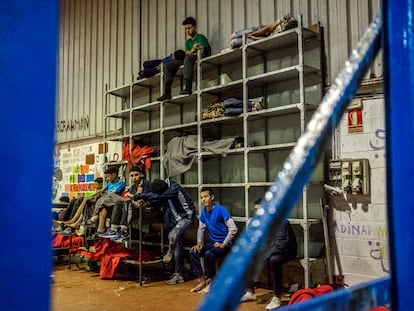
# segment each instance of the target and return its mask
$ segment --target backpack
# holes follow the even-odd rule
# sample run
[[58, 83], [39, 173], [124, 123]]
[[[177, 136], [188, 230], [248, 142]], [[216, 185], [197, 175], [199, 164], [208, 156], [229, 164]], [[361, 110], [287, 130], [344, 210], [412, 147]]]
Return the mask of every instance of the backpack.
[[315, 288], [310, 288], [300, 289], [295, 292], [291, 297], [288, 304], [289, 305], [301, 302], [302, 301], [308, 300], [315, 297], [334, 291], [334, 287], [331, 285], [321, 285]]

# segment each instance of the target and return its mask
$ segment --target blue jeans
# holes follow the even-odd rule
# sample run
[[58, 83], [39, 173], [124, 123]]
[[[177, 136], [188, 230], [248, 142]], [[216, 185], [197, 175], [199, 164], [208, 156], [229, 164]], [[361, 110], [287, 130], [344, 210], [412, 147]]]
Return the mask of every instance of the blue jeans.
[[184, 262], [183, 245], [184, 240], [183, 235], [184, 232], [192, 222], [192, 220], [184, 218], [179, 221], [178, 222], [175, 227], [171, 229], [168, 235], [169, 243], [169, 251], [174, 251], [175, 272], [182, 275], [183, 271]]
[[247, 28], [246, 28], [232, 33], [231, 38], [241, 38], [243, 34], [248, 34], [253, 32], [261, 28], [263, 26], [255, 26]]
[[[235, 48], [241, 46], [243, 43], [243, 34], [248, 34], [253, 32], [261, 28], [261, 26], [254, 26], [256, 27], [252, 27], [244, 29], [234, 32], [231, 36], [231, 42], [230, 44], [232, 48]], [[254, 42], [253, 41], [253, 40], [249, 38], [246, 37], [246, 43]]]
[[225, 108], [242, 108], [243, 106], [243, 101], [242, 99], [234, 98], [228, 98], [223, 101], [224, 107]]
[[216, 259], [223, 257], [230, 251], [230, 247], [221, 248], [215, 247], [213, 243], [206, 243], [202, 248], [200, 252], [195, 251], [190, 249], [190, 260], [194, 275], [199, 278], [203, 276], [203, 272], [200, 259], [202, 257], [204, 257], [204, 261], [205, 273], [206, 278], [214, 278], [216, 271]]

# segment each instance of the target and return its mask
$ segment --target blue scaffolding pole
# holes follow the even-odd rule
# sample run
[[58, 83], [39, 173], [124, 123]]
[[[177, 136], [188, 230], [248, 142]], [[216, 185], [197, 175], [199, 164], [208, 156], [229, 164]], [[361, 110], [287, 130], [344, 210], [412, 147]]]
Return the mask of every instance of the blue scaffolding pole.
[[246, 277], [252, 278], [262, 267], [266, 253], [268, 237], [273, 236], [279, 225], [281, 220], [289, 215], [311, 175], [324, 144], [324, 140], [338, 124], [350, 101], [354, 96], [366, 70], [373, 61], [380, 46], [381, 30], [383, 30], [384, 72], [387, 114], [387, 138], [388, 158], [387, 162], [388, 190], [388, 206], [390, 238], [392, 281], [387, 277], [321, 297], [302, 304], [289, 306], [285, 310], [341, 310], [364, 311], [376, 306], [391, 305], [392, 310], [407, 310], [413, 307], [413, 296], [408, 293], [413, 280], [412, 253], [412, 215], [414, 194], [405, 186], [413, 174], [413, 158], [410, 144], [413, 140], [413, 102], [412, 93], [414, 89], [410, 77], [413, 68], [413, 25], [414, 13], [412, 1], [397, 1], [388, 3], [384, 0], [383, 7], [384, 25], [380, 14], [375, 18], [335, 81], [307, 126], [306, 130], [284, 164], [273, 185], [266, 193], [261, 208], [253, 218], [250, 225], [241, 235], [211, 286], [211, 290], [198, 310], [210, 310], [214, 305], [214, 310], [236, 310], [247, 283]]
[[383, 45], [384, 61], [385, 100], [386, 104], [387, 151], [387, 195], [391, 274], [391, 286], [392, 310], [410, 310], [414, 308], [414, 296], [412, 292], [414, 277], [414, 244], [413, 240], [414, 234], [414, 192], [411, 187], [414, 174], [414, 150], [412, 146], [414, 141], [414, 80], [412, 76], [414, 72], [414, 4], [412, 0], [383, 1], [383, 10], [385, 24]]

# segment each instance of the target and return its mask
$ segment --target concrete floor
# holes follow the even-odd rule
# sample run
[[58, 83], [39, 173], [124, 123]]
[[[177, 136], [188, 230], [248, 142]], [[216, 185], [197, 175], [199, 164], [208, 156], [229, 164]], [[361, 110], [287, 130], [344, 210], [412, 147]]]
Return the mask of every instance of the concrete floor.
[[[141, 287], [138, 281], [124, 280], [101, 280], [98, 273], [94, 272], [90, 272], [72, 265], [72, 269], [68, 270], [65, 265], [60, 265], [55, 267], [54, 274], [54, 283], [52, 284], [51, 301], [51, 310], [58, 311], [82, 311], [86, 310], [95, 311], [113, 311], [162, 310], [177, 311], [196, 310], [201, 303], [204, 295], [190, 292], [190, 289], [197, 285], [197, 280], [192, 280], [176, 285], [166, 285], [165, 281], [156, 281], [144, 283]], [[249, 302], [241, 304], [238, 310], [247, 311], [254, 311], [265, 310], [266, 302], [271, 299], [272, 294], [269, 289], [257, 289], [258, 300], [254, 302]]]

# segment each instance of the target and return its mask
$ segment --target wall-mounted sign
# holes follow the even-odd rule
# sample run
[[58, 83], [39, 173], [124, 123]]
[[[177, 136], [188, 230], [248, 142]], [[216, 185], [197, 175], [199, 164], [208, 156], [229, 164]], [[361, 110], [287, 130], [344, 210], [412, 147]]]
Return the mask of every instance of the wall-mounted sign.
[[57, 123], [57, 132], [77, 131], [78, 130], [85, 130], [89, 128], [89, 116], [85, 116], [87, 117], [82, 117], [78, 119], [66, 120], [58, 120]]
[[363, 132], [363, 127], [362, 108], [358, 108], [356, 109], [348, 110], [348, 132], [351, 133]]

